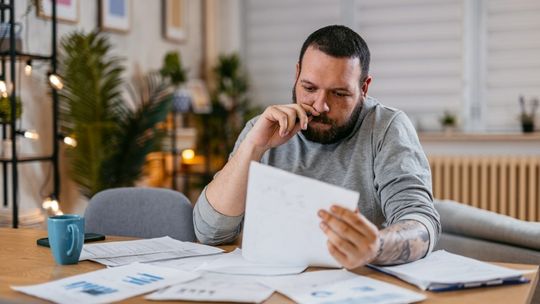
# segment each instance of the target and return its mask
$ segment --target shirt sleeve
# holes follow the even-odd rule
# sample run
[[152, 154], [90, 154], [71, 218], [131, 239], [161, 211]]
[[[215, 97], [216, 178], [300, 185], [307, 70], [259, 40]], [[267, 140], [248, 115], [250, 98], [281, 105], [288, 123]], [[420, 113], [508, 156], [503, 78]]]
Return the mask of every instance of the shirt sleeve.
[[[206, 196], [206, 187], [205, 187], [198, 199], [194, 207], [193, 214], [193, 221], [195, 233], [198, 240], [202, 243], [212, 245], [218, 245], [234, 241], [241, 232], [244, 215], [234, 216], [227, 216], [217, 211], [208, 200]], [[256, 117], [248, 122], [242, 131], [236, 142], [232, 153], [230, 154], [229, 159], [230, 159], [255, 123]], [[219, 175], [218, 171], [215, 176]]]
[[425, 226], [429, 235], [429, 248], [427, 255], [433, 250], [441, 232], [440, 217], [433, 205], [433, 201], [430, 169], [428, 161], [424, 153], [415, 130], [410, 121], [403, 112], [398, 112], [390, 121], [376, 145], [376, 150], [374, 162], [375, 186], [381, 205], [382, 212], [386, 219], [385, 225], [388, 226], [403, 220], [416, 220]]

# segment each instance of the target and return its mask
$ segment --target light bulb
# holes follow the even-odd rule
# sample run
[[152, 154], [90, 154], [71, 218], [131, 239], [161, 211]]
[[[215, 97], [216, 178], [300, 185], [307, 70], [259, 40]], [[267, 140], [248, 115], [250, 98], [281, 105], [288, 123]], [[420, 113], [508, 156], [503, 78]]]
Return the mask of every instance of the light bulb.
[[7, 97], [8, 95], [8, 91], [6, 83], [4, 80], [0, 80], [0, 95], [3, 97]]
[[26, 138], [35, 140], [39, 139], [39, 134], [34, 130], [27, 130], [23, 132], [23, 136]]
[[195, 157], [195, 153], [194, 150], [190, 149], [186, 149], [182, 151], [181, 155], [182, 159], [187, 160], [191, 160]]
[[26, 63], [25, 67], [24, 72], [26, 76], [30, 76], [32, 73], [32, 61], [30, 60], [29, 59]]
[[58, 90], [62, 90], [63, 88], [63, 83], [61, 79], [58, 75], [54, 74], [51, 73], [49, 76], [49, 81], [52, 86], [56, 89]]
[[75, 147], [77, 146], [77, 142], [74, 138], [67, 136], [63, 138], [63, 140], [65, 144], [70, 146]]

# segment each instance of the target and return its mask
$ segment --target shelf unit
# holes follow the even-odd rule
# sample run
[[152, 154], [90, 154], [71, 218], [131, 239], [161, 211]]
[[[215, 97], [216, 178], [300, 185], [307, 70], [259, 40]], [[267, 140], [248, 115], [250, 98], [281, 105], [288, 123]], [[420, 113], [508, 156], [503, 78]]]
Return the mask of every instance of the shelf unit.
[[[172, 163], [171, 189], [175, 190], [179, 190], [177, 180], [179, 177], [183, 177], [183, 183], [182, 190], [189, 198], [190, 186], [190, 178], [196, 178], [200, 180], [205, 184], [211, 181], [213, 175], [211, 172], [210, 163], [211, 161], [209, 148], [207, 143], [208, 141], [208, 133], [204, 126], [202, 132], [204, 145], [202, 148], [205, 161], [204, 164], [204, 172], [190, 172], [178, 167], [181, 157], [181, 152], [177, 148], [176, 138], [177, 134], [177, 124], [176, 122], [178, 115], [183, 115], [182, 121], [184, 125], [181, 127], [186, 127], [190, 124], [187, 123], [187, 114], [176, 111], [175, 106], [171, 112], [173, 118], [170, 132]], [[202, 115], [204, 118], [204, 114], [195, 114], [198, 115]]]
[[25, 157], [19, 157], [17, 153], [17, 143], [16, 110], [16, 99], [19, 88], [17, 82], [17, 73], [16, 66], [17, 62], [23, 62], [30, 59], [37, 61], [50, 61], [50, 73], [57, 74], [57, 9], [56, 0], [52, 0], [51, 37], [51, 55], [34, 54], [21, 52], [16, 51], [15, 22], [16, 24], [15, 5], [16, 0], [0, 0], [0, 22], [10, 24], [9, 39], [9, 50], [4, 52], [0, 52], [0, 76], [4, 81], [8, 81], [6, 76], [9, 68], [9, 80], [11, 83], [11, 91], [9, 94], [11, 113], [11, 119], [9, 124], [2, 124], [2, 140], [8, 139], [8, 126], [9, 128], [9, 138], [12, 142], [11, 149], [11, 157], [4, 157], [0, 158], [3, 176], [3, 204], [5, 208], [9, 205], [8, 184], [8, 165], [11, 165], [11, 176], [12, 228], [18, 228], [19, 211], [18, 208], [18, 188], [19, 184], [18, 175], [18, 167], [19, 163], [23, 163], [41, 161], [48, 161], [52, 163], [53, 173], [53, 188], [52, 195], [58, 198], [60, 193], [60, 186], [58, 128], [58, 103], [59, 99], [58, 92], [51, 87], [52, 105], [52, 144], [53, 150], [52, 155]]

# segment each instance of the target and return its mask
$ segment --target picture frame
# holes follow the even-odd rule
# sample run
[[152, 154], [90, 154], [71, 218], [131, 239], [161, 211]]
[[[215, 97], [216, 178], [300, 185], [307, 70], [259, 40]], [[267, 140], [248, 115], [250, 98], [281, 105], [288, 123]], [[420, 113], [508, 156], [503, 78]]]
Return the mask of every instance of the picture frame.
[[162, 0], [163, 30], [163, 35], [166, 40], [179, 43], [186, 42], [188, 33], [188, 0]]
[[[57, 0], [56, 3], [57, 20], [60, 22], [75, 24], [79, 22], [79, 12], [80, 0]], [[44, 19], [52, 20], [52, 0], [38, 0], [37, 12], [37, 16]]]
[[98, 15], [98, 24], [100, 29], [104, 31], [114, 32], [121, 33], [126, 33], [130, 31], [131, 25], [131, 19], [132, 9], [131, 0], [99, 0]]

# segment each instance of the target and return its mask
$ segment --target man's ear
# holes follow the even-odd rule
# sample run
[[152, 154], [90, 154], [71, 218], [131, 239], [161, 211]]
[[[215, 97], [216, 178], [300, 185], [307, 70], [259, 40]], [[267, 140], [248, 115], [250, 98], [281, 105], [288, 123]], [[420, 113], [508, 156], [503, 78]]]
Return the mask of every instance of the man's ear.
[[369, 74], [368, 76], [364, 82], [363, 83], [361, 88], [362, 92], [362, 96], [365, 97], [366, 97], [368, 92], [369, 86], [372, 80], [372, 78]]

